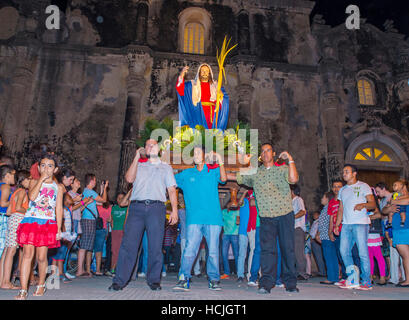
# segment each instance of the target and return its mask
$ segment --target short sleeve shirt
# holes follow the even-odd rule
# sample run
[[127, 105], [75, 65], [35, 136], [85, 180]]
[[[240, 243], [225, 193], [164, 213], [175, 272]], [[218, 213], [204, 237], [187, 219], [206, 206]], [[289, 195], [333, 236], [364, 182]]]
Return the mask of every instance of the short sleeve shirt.
[[289, 168], [287, 165], [279, 166], [280, 167], [274, 166], [267, 168], [263, 165], [258, 168], [256, 173], [251, 175], [242, 175], [237, 172], [237, 183], [246, 185], [253, 188], [257, 202], [258, 213], [260, 217], [276, 217], [285, 215], [293, 211], [291, 193], [288, 178]]
[[223, 220], [224, 224], [223, 228], [225, 236], [226, 235], [238, 235], [239, 233], [239, 225], [236, 224], [237, 218], [240, 214], [240, 210], [232, 211], [230, 211], [226, 209], [222, 210], [223, 216]]
[[200, 172], [196, 167], [183, 170], [175, 176], [178, 187], [182, 188], [186, 207], [186, 225], [195, 224], [218, 225], [222, 226], [223, 222], [218, 190], [219, 183], [223, 183], [220, 180], [220, 168], [217, 168], [209, 170], [205, 166]]
[[338, 200], [342, 201], [343, 207], [343, 224], [370, 224], [370, 219], [365, 208], [359, 211], [354, 210], [355, 205], [362, 203], [367, 203], [366, 196], [372, 195], [372, 191], [370, 187], [365, 183], [358, 180], [355, 184], [351, 185], [346, 185], [339, 191]]
[[166, 191], [168, 187], [176, 186], [175, 176], [174, 178], [173, 170], [171, 166], [161, 161], [154, 163], [150, 161], [145, 162], [139, 162], [137, 170], [136, 178], [133, 184], [133, 190], [130, 199], [133, 200], [150, 200], [166, 202]]
[[[87, 207], [83, 210], [82, 219], [94, 219], [96, 218], [98, 214], [97, 210], [96, 201], [94, 200], [86, 206]], [[83, 193], [83, 197], [86, 198], [93, 197], [91, 198], [95, 199], [98, 197], [98, 194], [93, 190], [86, 188], [85, 188]], [[94, 213], [95, 217], [92, 215], [93, 212], [93, 215]], [[88, 208], [89, 210], [86, 209]]]
[[[335, 228], [336, 224], [340, 201], [334, 198], [329, 201], [327, 214], [331, 216], [333, 220], [333, 231], [335, 231]], [[339, 232], [341, 232], [342, 226], [342, 222], [339, 227]]]
[[112, 230], [123, 230], [127, 211], [127, 207], [121, 207], [117, 205], [114, 205], [111, 210], [111, 214], [113, 227]]
[[318, 220], [318, 230], [320, 234], [320, 239], [323, 240], [330, 240], [328, 233], [329, 229], [329, 225], [331, 216], [330, 217], [327, 213], [328, 205], [327, 205], [321, 210], [319, 219]]
[[[296, 215], [299, 211], [306, 210], [305, 207], [304, 202], [302, 198], [298, 196], [297, 196], [292, 199], [292, 203], [294, 214]], [[305, 220], [305, 215], [301, 217], [296, 219], [295, 220], [295, 228], [299, 227], [305, 231], [306, 231]]]

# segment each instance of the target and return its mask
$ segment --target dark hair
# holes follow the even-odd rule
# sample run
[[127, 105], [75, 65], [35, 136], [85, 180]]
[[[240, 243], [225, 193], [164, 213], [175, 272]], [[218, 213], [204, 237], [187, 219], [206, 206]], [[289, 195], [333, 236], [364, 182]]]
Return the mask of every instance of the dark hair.
[[18, 170], [16, 174], [16, 187], [19, 188], [23, 188], [22, 182], [30, 177], [30, 172], [26, 170]]
[[344, 185], [344, 182], [340, 179], [335, 179], [333, 180], [331, 185], [333, 185], [335, 183], [342, 183], [340, 184]]
[[291, 183], [290, 188], [296, 196], [300, 196], [300, 187], [296, 184], [292, 184]]
[[46, 152], [47, 153], [43, 153], [40, 158], [38, 162], [40, 164], [43, 159], [45, 159], [52, 160], [54, 162], [56, 169], [58, 166], [57, 157], [54, 153]]
[[74, 176], [75, 178], [75, 172], [71, 169], [67, 167], [65, 167], [56, 174], [57, 181], [60, 183], [62, 183], [63, 179], [63, 177], [70, 178], [68, 177]]
[[14, 171], [13, 167], [6, 165], [2, 165], [4, 166], [0, 166], [0, 179], [4, 179], [5, 177], [8, 173], [12, 173]]
[[94, 174], [90, 173], [89, 173], [85, 175], [85, 186], [89, 186], [87, 185], [95, 178], [97, 177]]
[[266, 143], [261, 144], [260, 148], [264, 147], [263, 146], [267, 145], [271, 146], [271, 147], [274, 152], [274, 147], [272, 143], [268, 142], [264, 142]]
[[335, 194], [331, 191], [327, 192], [325, 192], [324, 195], [328, 200], [332, 200], [335, 196]]
[[108, 198], [107, 201], [102, 204], [102, 206], [104, 209], [108, 209], [111, 204]]
[[358, 170], [356, 166], [352, 164], [345, 164], [343, 167], [343, 168], [350, 167], [352, 171], [352, 173], [357, 172]]
[[13, 168], [15, 167], [14, 162], [14, 161], [11, 157], [4, 155], [0, 157], [0, 163], [4, 163], [2, 164], [5, 165], [9, 166]]
[[386, 183], [382, 182], [378, 182], [375, 186], [375, 188], [380, 188], [381, 190], [386, 189], [387, 191], [387, 187]]

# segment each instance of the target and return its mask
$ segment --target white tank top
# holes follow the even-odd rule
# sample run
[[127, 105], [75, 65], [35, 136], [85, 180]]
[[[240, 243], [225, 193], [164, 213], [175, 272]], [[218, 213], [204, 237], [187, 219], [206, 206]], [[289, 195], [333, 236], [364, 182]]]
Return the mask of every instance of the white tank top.
[[49, 184], [44, 182], [41, 187], [40, 191], [35, 201], [29, 201], [29, 207], [24, 217], [29, 217], [48, 220], [56, 220], [56, 216], [55, 212], [56, 206], [56, 202], [58, 190], [58, 185], [54, 182]]

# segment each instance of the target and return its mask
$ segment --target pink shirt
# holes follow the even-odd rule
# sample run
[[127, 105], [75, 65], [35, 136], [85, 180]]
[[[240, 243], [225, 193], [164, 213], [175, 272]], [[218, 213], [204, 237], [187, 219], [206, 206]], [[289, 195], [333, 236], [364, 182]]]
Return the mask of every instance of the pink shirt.
[[97, 207], [99, 215], [103, 220], [103, 225], [104, 229], [107, 229], [107, 221], [110, 220], [111, 220], [111, 212], [112, 206], [109, 206], [106, 210], [102, 205], [98, 205]]

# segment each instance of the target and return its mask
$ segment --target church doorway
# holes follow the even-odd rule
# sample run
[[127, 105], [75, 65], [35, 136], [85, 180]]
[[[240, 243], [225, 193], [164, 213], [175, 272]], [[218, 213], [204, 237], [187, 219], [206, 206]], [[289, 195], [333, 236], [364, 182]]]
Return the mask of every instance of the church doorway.
[[367, 183], [369, 186], [374, 187], [379, 182], [383, 182], [387, 185], [388, 189], [388, 190], [392, 190], [392, 186], [395, 181], [397, 181], [400, 177], [400, 173], [391, 171], [373, 170], [358, 169], [358, 180]]
[[358, 180], [362, 181], [373, 187], [379, 182], [384, 182], [391, 191], [393, 183], [399, 179], [407, 177], [408, 159], [407, 155], [403, 148], [394, 140], [389, 137], [384, 135], [379, 132], [373, 132], [361, 136], [355, 139], [350, 145], [346, 153], [345, 162], [353, 164], [358, 168]]

